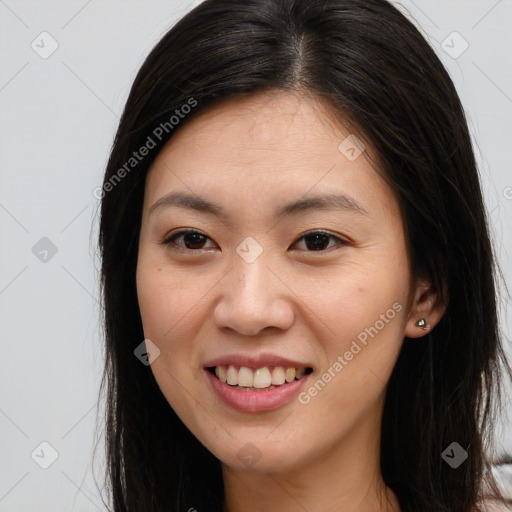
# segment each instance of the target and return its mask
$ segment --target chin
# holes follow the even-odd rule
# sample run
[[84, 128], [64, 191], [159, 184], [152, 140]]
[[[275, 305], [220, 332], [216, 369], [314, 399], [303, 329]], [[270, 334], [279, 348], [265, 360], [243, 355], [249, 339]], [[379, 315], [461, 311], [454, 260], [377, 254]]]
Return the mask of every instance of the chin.
[[265, 434], [269, 437], [259, 439], [249, 435], [239, 436], [234, 435], [227, 442], [217, 443], [214, 440], [203, 442], [207, 449], [226, 466], [237, 471], [257, 473], [278, 473], [292, 471], [304, 466], [306, 455], [297, 452], [297, 442], [280, 443], [279, 448], [276, 447], [276, 438]]

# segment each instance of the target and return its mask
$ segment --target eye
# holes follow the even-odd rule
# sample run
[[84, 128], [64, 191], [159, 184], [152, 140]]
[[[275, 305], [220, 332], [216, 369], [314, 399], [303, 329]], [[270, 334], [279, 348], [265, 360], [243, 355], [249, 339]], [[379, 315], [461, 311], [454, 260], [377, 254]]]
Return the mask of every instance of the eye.
[[[164, 245], [169, 247], [170, 249], [185, 250], [203, 249], [202, 245], [203, 245], [205, 240], [210, 238], [198, 231], [190, 230], [182, 230], [166, 238], [162, 243]], [[186, 246], [184, 247], [175, 243], [175, 239], [176, 240], [182, 237]]]
[[[210, 238], [198, 231], [192, 230], [182, 230], [167, 237], [161, 244], [173, 250], [193, 251], [204, 250], [204, 242]], [[292, 246], [303, 239], [306, 242], [307, 252], [317, 251], [325, 251], [326, 242], [330, 239], [335, 239], [341, 243], [337, 245], [347, 245], [348, 242], [326, 231], [316, 230], [318, 231], [312, 231], [303, 235], [296, 240]], [[185, 245], [184, 247], [175, 241], [182, 238]]]
[[325, 244], [330, 239], [336, 240], [341, 243], [337, 245], [347, 245], [347, 242], [340, 238], [328, 232], [319, 230], [317, 231], [312, 231], [303, 235], [297, 239], [296, 243], [301, 240], [306, 241], [306, 247], [313, 251], [322, 251], [326, 249]]

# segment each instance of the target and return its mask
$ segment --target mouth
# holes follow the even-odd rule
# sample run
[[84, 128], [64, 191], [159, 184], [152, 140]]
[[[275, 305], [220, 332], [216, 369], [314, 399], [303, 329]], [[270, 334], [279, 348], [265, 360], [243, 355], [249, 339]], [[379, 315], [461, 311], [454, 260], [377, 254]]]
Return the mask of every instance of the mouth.
[[223, 383], [233, 388], [238, 390], [262, 392], [274, 390], [300, 379], [314, 372], [311, 367], [305, 367], [299, 368], [279, 366], [268, 366], [257, 368], [251, 368], [242, 366], [230, 365], [221, 365], [204, 369], [210, 373]]

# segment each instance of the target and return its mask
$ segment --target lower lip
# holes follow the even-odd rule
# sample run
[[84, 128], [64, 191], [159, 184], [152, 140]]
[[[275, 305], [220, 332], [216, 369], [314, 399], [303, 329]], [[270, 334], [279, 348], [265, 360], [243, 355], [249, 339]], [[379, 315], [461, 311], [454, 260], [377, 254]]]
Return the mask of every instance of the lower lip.
[[246, 412], [255, 412], [273, 410], [279, 408], [292, 400], [300, 391], [309, 375], [305, 375], [301, 378], [267, 391], [249, 391], [237, 389], [221, 381], [208, 370], [204, 370], [213, 388], [221, 399], [221, 400], [234, 409]]

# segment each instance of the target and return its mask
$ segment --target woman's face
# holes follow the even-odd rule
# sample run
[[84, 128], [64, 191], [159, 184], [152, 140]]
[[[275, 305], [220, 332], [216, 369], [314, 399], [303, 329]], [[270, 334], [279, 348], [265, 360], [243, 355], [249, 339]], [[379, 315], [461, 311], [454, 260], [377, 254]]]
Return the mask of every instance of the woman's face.
[[[368, 147], [361, 152], [345, 128], [338, 126], [323, 103], [305, 96], [279, 92], [233, 100], [217, 105], [186, 124], [159, 153], [147, 176], [137, 269], [137, 290], [145, 337], [160, 350], [152, 353], [151, 369], [166, 399], [188, 428], [215, 456], [232, 468], [266, 471], [292, 470], [353, 446], [378, 447], [380, 422], [386, 386], [410, 323], [408, 301], [411, 283], [403, 226], [395, 194], [367, 160]], [[179, 230], [197, 232], [175, 236]]]

